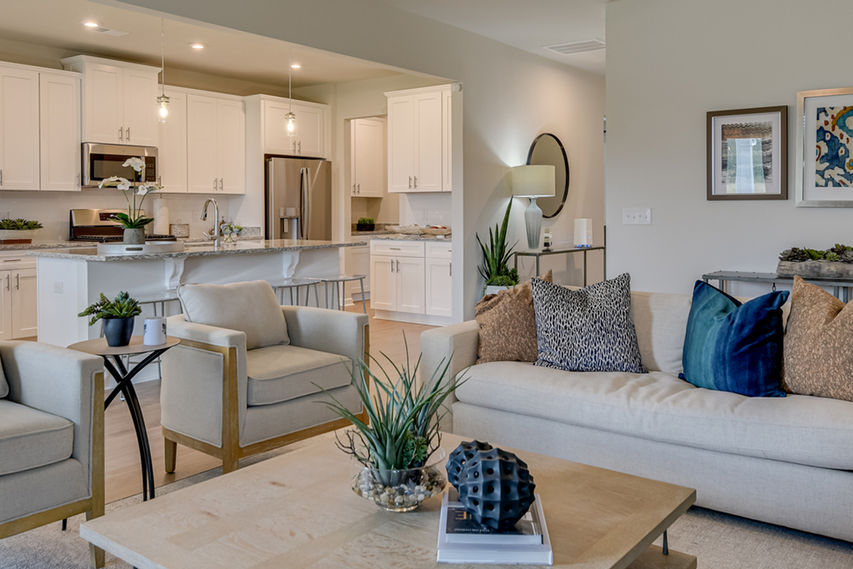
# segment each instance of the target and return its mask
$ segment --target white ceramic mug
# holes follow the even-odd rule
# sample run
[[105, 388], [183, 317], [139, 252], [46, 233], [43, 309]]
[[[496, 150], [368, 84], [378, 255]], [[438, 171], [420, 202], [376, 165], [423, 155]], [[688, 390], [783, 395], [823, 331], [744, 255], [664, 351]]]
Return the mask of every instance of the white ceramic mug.
[[167, 335], [166, 332], [167, 330], [166, 317], [156, 317], [154, 318], [146, 318], [144, 322], [144, 332], [143, 341], [144, 345], [151, 346], [165, 344]]

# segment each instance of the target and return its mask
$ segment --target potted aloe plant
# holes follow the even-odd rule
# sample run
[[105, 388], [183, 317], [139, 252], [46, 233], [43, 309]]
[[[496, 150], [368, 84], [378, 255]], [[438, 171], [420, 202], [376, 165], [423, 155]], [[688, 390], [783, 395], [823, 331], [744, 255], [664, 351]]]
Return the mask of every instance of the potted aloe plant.
[[121, 291], [112, 301], [101, 292], [98, 301], [92, 304], [78, 314], [79, 317], [90, 316], [89, 325], [93, 325], [99, 320], [103, 319], [103, 331], [108, 345], [112, 347], [126, 346], [130, 341], [134, 326], [134, 318], [142, 312], [137, 300], [130, 297], [127, 292]]
[[8, 218], [0, 220], [0, 244], [24, 244], [32, 242], [32, 238], [37, 231], [43, 227], [41, 223], [35, 220], [29, 220], [21, 218], [15, 219]]
[[114, 217], [124, 228], [124, 243], [133, 244], [141, 244], [145, 242], [144, 227], [152, 222], [153, 218], [145, 217], [142, 206], [147, 194], [162, 189], [158, 184], [146, 183], [146, 177], [145, 172], [146, 168], [144, 159], [140, 157], [133, 157], [128, 159], [123, 163], [123, 167], [129, 167], [133, 169], [137, 180], [131, 181], [122, 177], [115, 176], [105, 179], [99, 184], [98, 188], [109, 188], [113, 187], [123, 192], [128, 205], [127, 213], [117, 213]]
[[506, 236], [512, 204], [511, 200], [507, 207], [501, 224], [489, 229], [489, 244], [483, 244], [478, 234], [475, 235], [483, 256], [483, 263], [478, 267], [478, 271], [485, 281], [484, 294], [493, 294], [501, 290], [515, 286], [519, 280], [517, 269], [509, 269], [509, 263], [515, 245], [507, 246]]
[[[353, 370], [353, 381], [366, 416], [366, 420], [351, 411], [328, 391], [329, 400], [323, 402], [337, 414], [352, 423], [353, 427], [337, 437], [337, 447], [354, 458], [364, 467], [353, 481], [353, 492], [390, 511], [401, 512], [414, 510], [427, 498], [437, 495], [443, 490], [446, 481], [439, 464], [444, 460], [444, 453], [440, 451], [440, 434], [438, 425], [444, 401], [465, 380], [448, 376], [449, 361], [442, 361], [427, 381], [418, 384], [416, 377], [421, 357], [412, 368], [406, 344], [406, 360], [404, 364], [395, 364], [385, 353], [381, 354], [393, 369], [393, 377], [377, 359], [371, 358], [379, 372], [374, 374], [366, 362], [360, 360]], [[372, 395], [368, 386], [371, 379], [375, 387]]]

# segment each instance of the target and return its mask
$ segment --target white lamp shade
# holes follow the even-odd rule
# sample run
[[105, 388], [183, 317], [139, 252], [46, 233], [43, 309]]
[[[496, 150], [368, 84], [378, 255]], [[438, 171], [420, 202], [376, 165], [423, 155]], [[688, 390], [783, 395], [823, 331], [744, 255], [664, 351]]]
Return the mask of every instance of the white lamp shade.
[[512, 192], [514, 196], [521, 197], [553, 197], [555, 194], [555, 167], [552, 165], [523, 165], [512, 168], [511, 172]]

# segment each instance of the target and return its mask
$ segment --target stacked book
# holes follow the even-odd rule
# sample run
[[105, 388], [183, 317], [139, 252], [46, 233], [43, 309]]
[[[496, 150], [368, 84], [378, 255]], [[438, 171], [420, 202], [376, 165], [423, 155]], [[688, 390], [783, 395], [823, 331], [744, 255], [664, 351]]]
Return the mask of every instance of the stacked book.
[[455, 489], [443, 494], [438, 538], [437, 561], [441, 563], [523, 564], [553, 565], [553, 555], [539, 495], [537, 495], [530, 509], [511, 531], [503, 532], [496, 532], [482, 526], [476, 522], [461, 503], [456, 501]]

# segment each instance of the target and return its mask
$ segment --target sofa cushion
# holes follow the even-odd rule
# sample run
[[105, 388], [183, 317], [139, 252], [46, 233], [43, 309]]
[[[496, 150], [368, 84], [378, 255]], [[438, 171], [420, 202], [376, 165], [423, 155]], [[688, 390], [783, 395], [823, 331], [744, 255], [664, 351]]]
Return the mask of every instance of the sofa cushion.
[[653, 372], [648, 374], [616, 373], [579, 373], [539, 367], [518, 362], [493, 362], [467, 368], [468, 380], [456, 390], [456, 397], [464, 403], [643, 438], [715, 451], [784, 461], [819, 467], [853, 470], [853, 403], [838, 400], [794, 395], [783, 398], [752, 398], [733, 393], [698, 388], [667, 373]]
[[846, 304], [822, 289], [795, 276], [792, 297], [790, 318], [784, 342], [784, 368], [783, 387], [793, 393], [843, 399], [853, 402], [853, 302]]
[[248, 351], [246, 364], [248, 380], [248, 390], [247, 401], [249, 406], [268, 405], [282, 402], [319, 392], [323, 389], [332, 389], [345, 386], [352, 382], [352, 359], [340, 355], [291, 345], [278, 345]]
[[178, 294], [186, 320], [192, 322], [246, 332], [247, 350], [274, 345], [289, 343], [286, 322], [279, 302], [270, 284], [265, 281], [250, 281], [225, 284], [187, 284], [179, 287]]
[[[494, 295], [487, 295], [477, 304], [475, 318], [479, 326], [478, 363], [493, 361], [523, 361], [532, 362], [537, 359], [537, 335], [532, 296], [531, 282], [527, 281], [522, 284], [502, 291]], [[552, 270], [540, 278], [552, 282]]]
[[579, 371], [618, 371], [645, 372], [638, 347], [636, 332], [630, 317], [631, 296], [630, 289], [630, 276], [626, 273], [613, 279], [600, 282], [579, 290], [573, 290], [538, 279], [533, 279], [532, 284], [538, 346], [538, 357], [534, 365]]
[[65, 418], [57, 416], [7, 400], [0, 400], [0, 476], [28, 470], [62, 461], [70, 457], [73, 449], [73, 423]]
[[683, 378], [699, 387], [733, 392], [749, 396], [785, 396], [780, 387], [782, 371], [783, 323], [781, 307], [788, 298], [789, 291], [775, 291], [743, 303], [703, 281], [696, 281], [688, 320], [683, 353]]
[[635, 326], [639, 348], [643, 365], [650, 371], [664, 371], [676, 376], [682, 370], [682, 352], [684, 345], [684, 340], [691, 303], [691, 295], [641, 292], [632, 292], [631, 301], [631, 318]]
[[0, 361], [0, 399], [7, 397], [9, 393], [9, 389], [8, 384], [6, 381], [4, 371], [2, 365], [2, 361]]

